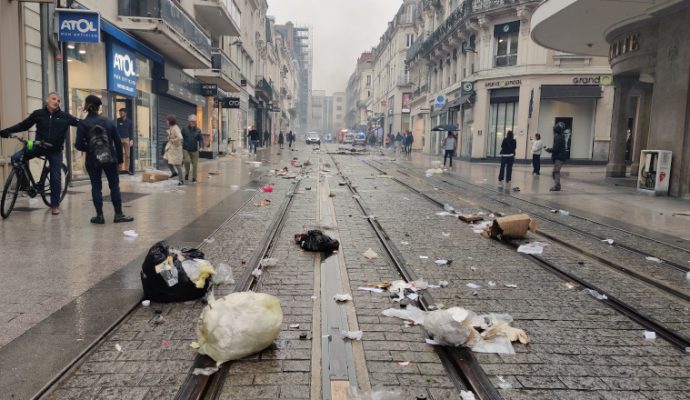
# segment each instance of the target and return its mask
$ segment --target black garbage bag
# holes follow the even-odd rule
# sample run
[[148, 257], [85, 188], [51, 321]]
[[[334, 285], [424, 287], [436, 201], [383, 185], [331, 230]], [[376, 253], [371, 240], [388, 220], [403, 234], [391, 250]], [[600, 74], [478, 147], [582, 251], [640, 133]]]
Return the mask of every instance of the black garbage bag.
[[[175, 253], [171, 252], [169, 244], [162, 240], [151, 247], [142, 265], [141, 278], [145, 299], [157, 302], [179, 302], [199, 299], [205, 295], [210, 285], [210, 279], [206, 281], [205, 287], [199, 289], [190, 279], [183, 269], [182, 264]], [[204, 258], [203, 253], [197, 249], [182, 249], [180, 253], [189, 258]]]
[[319, 230], [311, 230], [305, 233], [299, 233], [295, 235], [295, 241], [299, 244], [301, 248], [307, 251], [322, 252], [328, 252], [338, 250], [339, 246], [339, 241], [330, 237]]

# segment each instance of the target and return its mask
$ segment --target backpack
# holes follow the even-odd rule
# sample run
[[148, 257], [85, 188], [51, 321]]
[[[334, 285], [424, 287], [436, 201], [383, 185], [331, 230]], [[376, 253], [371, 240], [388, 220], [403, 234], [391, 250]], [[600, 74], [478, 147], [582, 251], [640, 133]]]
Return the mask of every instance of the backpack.
[[114, 164], [116, 163], [116, 159], [113, 153], [111, 144], [110, 143], [110, 137], [104, 127], [98, 124], [97, 124], [90, 127], [87, 135], [88, 145], [88, 151], [98, 165]]

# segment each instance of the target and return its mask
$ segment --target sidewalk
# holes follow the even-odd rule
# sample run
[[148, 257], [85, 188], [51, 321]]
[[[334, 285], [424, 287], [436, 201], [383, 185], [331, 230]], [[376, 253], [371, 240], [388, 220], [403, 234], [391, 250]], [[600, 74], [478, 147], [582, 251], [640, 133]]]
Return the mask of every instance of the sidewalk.
[[[564, 165], [562, 172], [562, 192], [548, 192], [552, 184], [551, 173], [552, 165], [542, 165], [541, 176], [532, 176], [532, 165], [514, 164], [511, 186], [504, 185], [502, 191], [507, 194], [548, 205], [553, 208], [564, 209], [585, 217], [626, 229], [633, 229], [648, 236], [665, 236], [664, 240], [671, 243], [677, 243], [679, 239], [686, 241], [684, 245], [690, 248], [690, 216], [672, 216], [673, 212], [690, 211], [690, 200], [666, 197], [658, 197], [638, 193], [635, 187], [629, 187], [634, 181], [629, 178], [605, 178], [605, 166]], [[482, 163], [454, 160], [450, 173], [461, 179], [495, 190], [499, 189], [498, 181], [499, 163]], [[433, 168], [432, 161], [442, 160], [442, 156], [434, 156], [414, 152], [410, 161], [397, 156], [398, 163], [420, 168]], [[510, 190], [518, 186], [521, 190], [516, 193]], [[392, 154], [386, 153], [392, 157], [397, 157]]]

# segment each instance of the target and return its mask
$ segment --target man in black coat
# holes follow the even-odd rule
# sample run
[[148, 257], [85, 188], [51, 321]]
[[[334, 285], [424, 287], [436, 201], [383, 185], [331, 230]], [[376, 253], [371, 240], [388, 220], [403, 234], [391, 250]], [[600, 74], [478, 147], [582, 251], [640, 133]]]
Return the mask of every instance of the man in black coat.
[[567, 161], [568, 157], [566, 148], [565, 129], [565, 123], [559, 122], [553, 128], [554, 135], [553, 148], [547, 148], [546, 151], [552, 154], [553, 168], [552, 174], [554, 182], [554, 186], [550, 188], [550, 191], [561, 191], [560, 172], [563, 164]]
[[63, 162], [63, 147], [69, 127], [78, 125], [79, 119], [61, 110], [59, 106], [61, 99], [58, 93], [52, 92], [45, 98], [45, 106], [32, 112], [26, 119], [15, 125], [0, 131], [0, 137], [7, 138], [13, 133], [25, 131], [36, 125], [36, 140], [50, 143], [51, 148], [35, 148], [15, 153], [11, 158], [13, 164], [19, 163], [23, 156], [26, 161], [38, 156], [45, 156], [48, 160], [50, 168], [50, 185], [51, 211], [52, 215], [60, 215], [59, 205], [61, 196], [61, 169]]

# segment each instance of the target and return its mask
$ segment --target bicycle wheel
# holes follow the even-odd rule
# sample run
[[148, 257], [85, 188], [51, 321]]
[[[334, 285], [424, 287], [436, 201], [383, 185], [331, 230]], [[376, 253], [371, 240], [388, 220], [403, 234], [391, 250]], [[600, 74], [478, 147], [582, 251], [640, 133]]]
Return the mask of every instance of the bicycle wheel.
[[16, 169], [13, 169], [10, 173], [5, 183], [0, 201], [0, 214], [3, 218], [7, 218], [11, 212], [14, 206], [20, 190], [20, 180]]
[[[61, 190], [59, 202], [63, 201], [66, 195], [68, 187], [71, 181], [71, 174], [66, 166], [63, 162], [62, 166], [61, 177]], [[43, 190], [40, 191], [42, 199], [47, 206], [51, 207], [50, 197], [51, 193], [50, 182], [50, 173], [48, 173], [46, 177], [45, 182], [41, 182], [43, 185]]]

